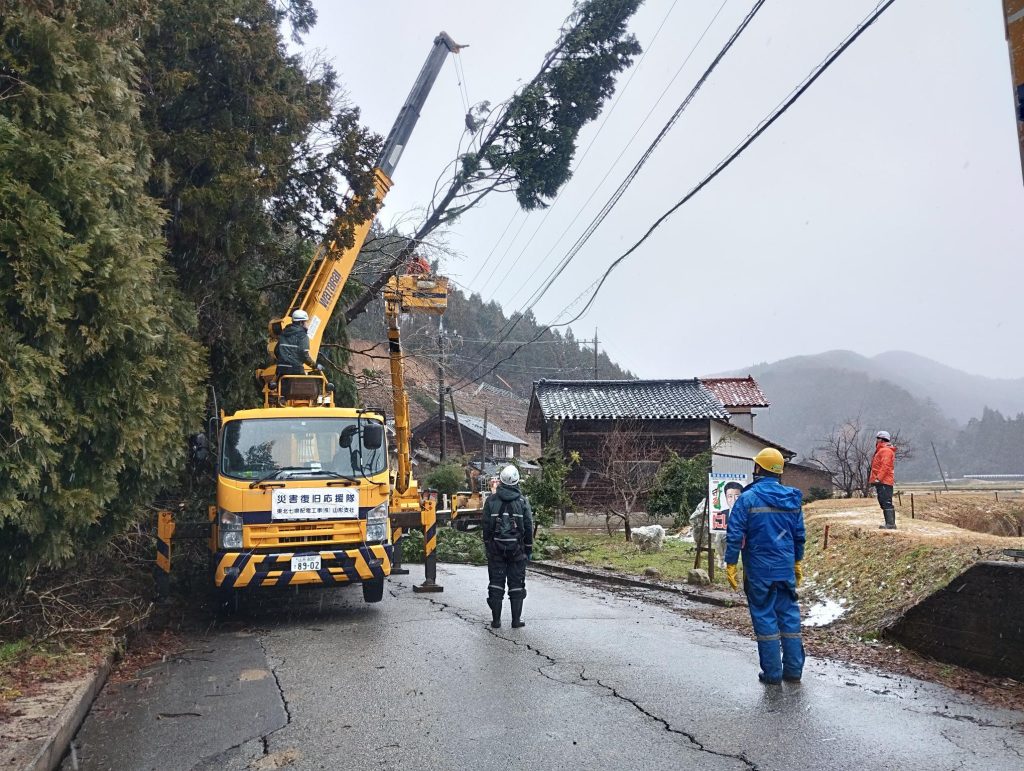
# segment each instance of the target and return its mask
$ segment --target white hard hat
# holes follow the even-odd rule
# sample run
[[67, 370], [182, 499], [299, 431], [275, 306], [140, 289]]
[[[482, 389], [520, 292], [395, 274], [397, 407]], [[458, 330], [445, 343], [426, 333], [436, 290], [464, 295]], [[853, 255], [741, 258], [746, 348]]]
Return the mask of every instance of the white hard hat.
[[297, 310], [293, 311], [291, 315], [292, 322], [299, 322], [308, 321], [309, 317], [307, 312], [298, 308]]
[[885, 431], [880, 431], [876, 434], [876, 438], [887, 441], [891, 441], [891, 436], [889, 432]]
[[518, 484], [520, 480], [520, 474], [517, 468], [513, 465], [508, 465], [502, 469], [499, 475], [500, 482], [508, 486], [514, 486]]

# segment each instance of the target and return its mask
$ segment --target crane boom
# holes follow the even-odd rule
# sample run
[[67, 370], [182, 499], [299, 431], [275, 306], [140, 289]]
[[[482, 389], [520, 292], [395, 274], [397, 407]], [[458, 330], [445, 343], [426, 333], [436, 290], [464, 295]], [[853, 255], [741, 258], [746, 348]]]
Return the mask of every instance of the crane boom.
[[[355, 226], [352, 245], [344, 249], [333, 240], [318, 249], [284, 316], [270, 321], [268, 351], [272, 355], [278, 337], [294, 309], [303, 309], [309, 316], [308, 330], [310, 356], [316, 360], [324, 332], [371, 227], [373, 219], [368, 219]], [[419, 117], [426, 99], [448, 54], [458, 53], [462, 47], [443, 31], [438, 34], [415, 82], [383, 146], [374, 169], [374, 197], [382, 203], [392, 185], [392, 175]], [[272, 404], [268, 387], [276, 375], [276, 365], [271, 365], [257, 371], [257, 376], [264, 385], [266, 404]]]

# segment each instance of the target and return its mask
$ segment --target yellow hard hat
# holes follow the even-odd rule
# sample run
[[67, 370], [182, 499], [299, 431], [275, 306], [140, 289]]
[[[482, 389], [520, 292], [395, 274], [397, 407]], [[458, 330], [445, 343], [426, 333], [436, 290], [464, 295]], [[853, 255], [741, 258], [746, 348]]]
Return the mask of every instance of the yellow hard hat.
[[784, 467], [784, 457], [778, 449], [771, 447], [767, 447], [759, 452], [753, 459], [756, 465], [769, 472], [782, 475]]

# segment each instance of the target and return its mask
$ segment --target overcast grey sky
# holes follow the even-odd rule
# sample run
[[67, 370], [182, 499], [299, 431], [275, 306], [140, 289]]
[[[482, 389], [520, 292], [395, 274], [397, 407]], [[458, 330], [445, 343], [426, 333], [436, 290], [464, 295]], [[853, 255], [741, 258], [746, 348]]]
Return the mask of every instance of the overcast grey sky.
[[[593, 307], [573, 328], [580, 339], [598, 335], [611, 358], [643, 377], [688, 377], [838, 347], [870, 355], [893, 349], [910, 350], [971, 372], [996, 377], [1024, 377], [1021, 248], [1024, 243], [1024, 195], [1015, 129], [1008, 60], [999, 0], [899, 0], [748, 152], [676, 214], [609, 280]], [[723, 0], [646, 0], [631, 25], [647, 56], [618, 80], [617, 104], [582, 132], [575, 173], [550, 213], [519, 214], [512, 195], [496, 195], [457, 222], [445, 238], [458, 255], [447, 259], [443, 268], [456, 282], [502, 304], [508, 314], [520, 308], [612, 192], [751, 6], [751, 0], [730, 0], [646, 124], [640, 125], [720, 7]], [[723, 157], [875, 7], [877, 0], [769, 0], [590, 242], [534, 310], [539, 321], [550, 322]], [[387, 134], [438, 30], [471, 45], [460, 54], [470, 101], [500, 101], [534, 74], [571, 7], [571, 0], [454, 0], [318, 1], [319, 23], [305, 45], [325, 51], [370, 128]], [[452, 62], [446, 64], [399, 167], [381, 221], [411, 231], [440, 171], [454, 156], [464, 125], [464, 108]]]

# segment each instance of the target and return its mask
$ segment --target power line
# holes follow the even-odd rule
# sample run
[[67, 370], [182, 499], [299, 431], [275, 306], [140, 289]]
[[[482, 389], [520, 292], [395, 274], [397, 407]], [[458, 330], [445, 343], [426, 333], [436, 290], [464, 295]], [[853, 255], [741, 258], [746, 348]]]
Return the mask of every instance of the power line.
[[[593, 293], [584, 308], [568, 321], [545, 326], [535, 338], [554, 327], [567, 326], [580, 318], [589, 309], [604, 283], [612, 271], [638, 249], [667, 218], [693, 198], [734, 161], [798, 100], [821, 75], [890, 7], [894, 4], [895, 0], [883, 0], [818, 66], [767, 116], [759, 123], [757, 127], [702, 180], [674, 205], [656, 220], [640, 239], [608, 267], [596, 283]], [[486, 372], [472, 380], [452, 386], [452, 390], [459, 390], [487, 376], [516, 355], [524, 346], [533, 343], [527, 342], [496, 363]]]
[[[531, 296], [522, 310], [510, 317], [510, 323], [505, 325], [497, 334], [502, 340], [507, 339], [515, 329], [521, 319], [536, 305], [607, 216], [651, 156], [654, 150], [692, 101], [721, 61], [764, 4], [765, 0], [758, 0], [737, 27], [653, 141], [596, 217], [591, 222], [546, 280]], [[481, 356], [481, 363], [494, 351], [490, 351]]]
[[787, 98], [759, 123], [755, 129], [699, 183], [674, 205], [656, 220], [641, 238], [635, 244], [612, 263], [601, 276], [590, 298], [582, 310], [571, 320], [550, 326], [565, 326], [579, 319], [590, 308], [607, 278], [613, 270], [639, 248], [658, 227], [677, 210], [694, 197], [723, 171], [795, 103], [808, 89], [870, 25], [871, 26], [896, 0], [883, 0], [867, 18], [835, 49], [812, 72]]
[[[508, 299], [509, 303], [514, 301], [530, 282], [558, 245], [567, 234], [616, 167], [654, 113], [700, 45], [728, 2], [728, 0], [723, 0], [717, 11], [708, 23], [670, 80], [621, 150], [575, 215], [549, 249], [538, 262], [531, 273]], [[592, 142], [587, 151], [593, 146]]]
[[[596, 132], [589, 142], [576, 164], [573, 173], [578, 172], [596, 143], [623, 96], [628, 89], [633, 79], [652, 49], [668, 19], [678, 4], [678, 0], [674, 0], [659, 24], [647, 47], [643, 52], [635, 67], [632, 68], [624, 84], [618, 91], [612, 103], [603, 118]], [[525, 254], [530, 245], [543, 227], [562, 195], [565, 189], [564, 185], [546, 210], [542, 219], [508, 269], [509, 272], [515, 268]], [[654, 109], [653, 107], [649, 114], [640, 125], [606, 173], [598, 185], [602, 184], [639, 132]], [[544, 257], [541, 262], [550, 254], [582, 213], [582, 208], [575, 216]], [[491, 274], [481, 287], [480, 291], [482, 295], [495, 271], [492, 270]], [[723, 0], [722, 4], [712, 21], [713, 22], [729, 0]], [[655, 108], [669, 88], [668, 86], [654, 105]], [[689, 54], [691, 55], [703, 38], [703, 34]], [[690, 59], [688, 55], [683, 65]], [[675, 77], [669, 83], [670, 87]], [[520, 292], [522, 287], [516, 293]]]
[[766, 0], [757, 0], [754, 5], [707, 68], [646, 150], [599, 212], [594, 218], [544, 284], [528, 300], [528, 308], [532, 308], [560, 276], [591, 237], [625, 193], [658, 146], [675, 124], [739, 37], [756, 15]]

